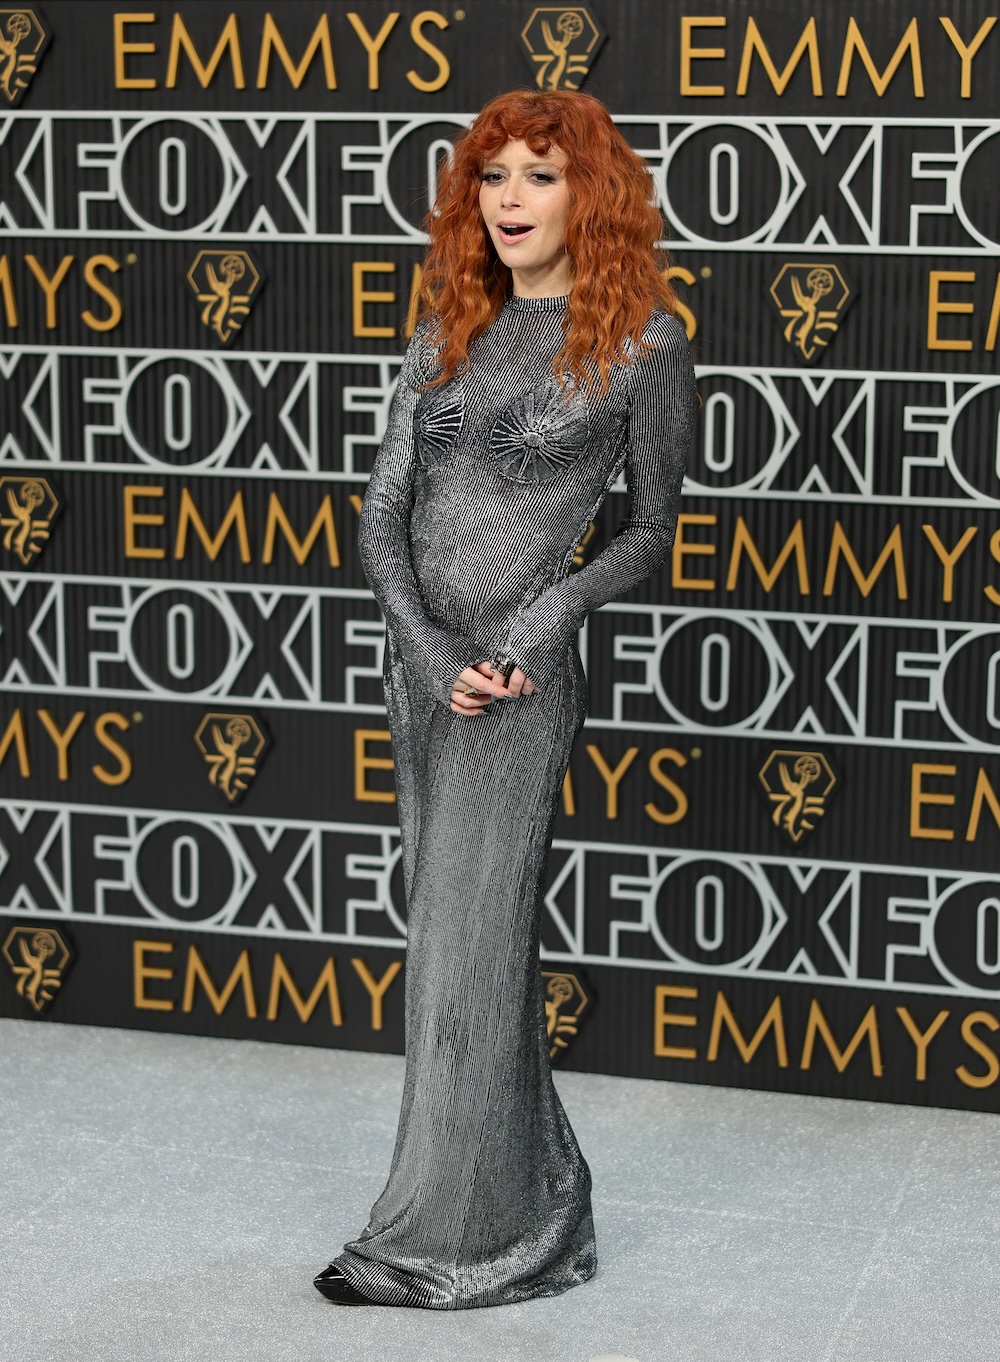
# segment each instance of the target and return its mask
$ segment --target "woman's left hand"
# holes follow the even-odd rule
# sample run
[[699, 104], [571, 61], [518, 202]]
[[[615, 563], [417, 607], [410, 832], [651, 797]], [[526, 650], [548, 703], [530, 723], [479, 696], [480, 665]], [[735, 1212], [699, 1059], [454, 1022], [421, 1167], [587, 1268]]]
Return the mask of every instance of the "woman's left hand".
[[[515, 668], [506, 684], [507, 693], [513, 696], [534, 694], [538, 689], [520, 668]], [[495, 671], [489, 662], [480, 662], [476, 664], [475, 669], [496, 679], [502, 679], [502, 673]]]

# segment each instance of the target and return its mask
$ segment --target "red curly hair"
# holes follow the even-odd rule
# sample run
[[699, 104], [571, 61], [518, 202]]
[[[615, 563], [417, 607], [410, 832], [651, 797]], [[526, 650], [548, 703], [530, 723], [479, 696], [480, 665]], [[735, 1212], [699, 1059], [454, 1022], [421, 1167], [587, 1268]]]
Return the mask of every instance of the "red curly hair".
[[524, 141], [535, 155], [545, 155], [554, 144], [566, 155], [570, 205], [565, 238], [573, 275], [564, 324], [565, 342], [552, 363], [557, 378], [570, 374], [575, 385], [609, 388], [611, 364], [625, 362], [643, 348], [642, 331], [654, 306], [673, 313], [677, 304], [666, 275], [667, 262], [657, 243], [666, 235], [662, 215], [652, 201], [648, 168], [616, 128], [605, 106], [594, 97], [578, 92], [515, 90], [490, 101], [456, 142], [452, 164], [442, 175], [436, 202], [424, 225], [431, 240], [422, 271], [421, 298], [424, 313], [434, 315], [441, 371], [430, 386], [436, 386], [468, 366], [468, 345], [496, 320], [511, 289], [511, 272], [498, 258], [478, 206], [482, 167], [511, 140]]

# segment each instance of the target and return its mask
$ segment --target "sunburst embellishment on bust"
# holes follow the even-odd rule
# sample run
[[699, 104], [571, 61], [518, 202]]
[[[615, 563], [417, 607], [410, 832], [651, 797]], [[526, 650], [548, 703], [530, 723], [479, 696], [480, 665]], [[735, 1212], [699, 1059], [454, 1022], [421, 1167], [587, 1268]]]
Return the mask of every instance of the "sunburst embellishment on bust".
[[464, 414], [464, 391], [459, 383], [451, 383], [425, 393], [417, 402], [414, 413], [414, 434], [417, 451], [422, 463], [427, 467], [442, 462], [456, 443], [462, 426]]
[[589, 418], [586, 400], [578, 390], [567, 391], [553, 378], [547, 384], [522, 395], [497, 419], [491, 431], [490, 446], [500, 472], [509, 479], [523, 483], [542, 483], [553, 479], [575, 463], [586, 451], [589, 434]]

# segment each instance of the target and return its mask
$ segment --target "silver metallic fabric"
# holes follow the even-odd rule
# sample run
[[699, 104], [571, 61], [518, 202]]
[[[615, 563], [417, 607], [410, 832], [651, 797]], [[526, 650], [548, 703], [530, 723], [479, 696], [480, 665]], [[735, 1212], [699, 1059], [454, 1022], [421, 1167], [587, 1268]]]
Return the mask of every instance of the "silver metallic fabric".
[[[562, 341], [566, 298], [513, 298], [470, 350], [470, 368], [439, 388], [425, 388], [437, 369], [425, 322], [409, 344], [362, 510], [359, 543], [364, 570], [386, 617], [385, 690], [394, 754], [408, 919], [405, 1088], [389, 1179], [362, 1234], [335, 1260], [355, 1287], [377, 1302], [452, 1310], [557, 1294], [591, 1276], [596, 1269], [590, 1174], [552, 1082], [539, 961], [540, 919], [546, 864], [564, 773], [586, 713], [587, 688], [574, 636], [590, 611], [628, 590], [661, 564], [671, 544], [695, 405], [692, 360], [684, 331], [670, 315], [654, 311], [644, 334], [652, 348], [616, 368], [607, 395], [564, 394], [551, 368]], [[479, 717], [455, 714], [448, 703], [458, 672], [480, 660], [514, 660], [541, 690], [530, 696], [493, 700]], [[574, 549], [624, 467], [630, 489], [629, 517], [605, 549], [577, 573], [569, 575]]]

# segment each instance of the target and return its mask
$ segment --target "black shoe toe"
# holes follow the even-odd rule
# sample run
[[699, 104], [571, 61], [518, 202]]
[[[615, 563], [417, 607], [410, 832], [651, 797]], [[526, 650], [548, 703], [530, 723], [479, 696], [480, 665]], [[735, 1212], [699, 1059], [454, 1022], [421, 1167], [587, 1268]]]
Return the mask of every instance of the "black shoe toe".
[[317, 1276], [313, 1283], [317, 1290], [332, 1302], [344, 1305], [367, 1305], [374, 1304], [351, 1284], [336, 1264], [332, 1264]]

